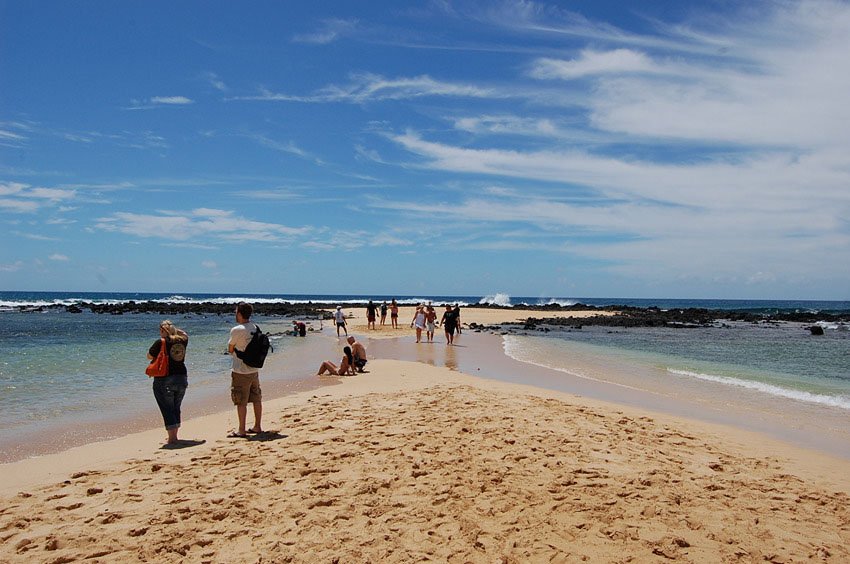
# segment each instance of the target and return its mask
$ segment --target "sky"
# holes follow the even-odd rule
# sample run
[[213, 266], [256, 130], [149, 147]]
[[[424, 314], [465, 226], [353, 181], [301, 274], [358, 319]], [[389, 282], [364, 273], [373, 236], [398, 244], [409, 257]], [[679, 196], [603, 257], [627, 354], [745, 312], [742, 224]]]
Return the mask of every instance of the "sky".
[[829, 0], [740, 2], [728, 0], [626, 2], [605, 0], [543, 1], [148, 1], [144, 2], [0, 0], [0, 290], [407, 295], [681, 298], [850, 300], [850, 2]]

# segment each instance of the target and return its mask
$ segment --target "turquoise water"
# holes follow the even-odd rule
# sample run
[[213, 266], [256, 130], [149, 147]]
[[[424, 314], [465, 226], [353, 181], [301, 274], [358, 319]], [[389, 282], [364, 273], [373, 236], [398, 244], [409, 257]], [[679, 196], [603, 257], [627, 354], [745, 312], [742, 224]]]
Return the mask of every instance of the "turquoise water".
[[[0, 292], [0, 458], [8, 457], [7, 445], [14, 443], [26, 450], [26, 440], [57, 434], [85, 422], [117, 437], [116, 422], [125, 419], [143, 420], [149, 427], [161, 423], [144, 370], [147, 349], [158, 337], [158, 325], [164, 316], [152, 314], [102, 315], [87, 312], [72, 314], [62, 308], [20, 312], [21, 307], [85, 301], [140, 301], [145, 300], [234, 303], [243, 297], [212, 295], [34, 293]], [[580, 331], [551, 333], [547, 336], [507, 337], [506, 351], [517, 359], [567, 371], [583, 370], [585, 377], [603, 380], [623, 376], [623, 385], [663, 389], [671, 383], [703, 382], [728, 389], [804, 403], [850, 410], [850, 333], [829, 327], [823, 337], [814, 337], [799, 324], [764, 325], [733, 324], [729, 327], [690, 329], [610, 329], [589, 327]], [[222, 411], [231, 408], [228, 398], [230, 358], [225, 353], [230, 327], [236, 322], [231, 315], [183, 315], [170, 318], [191, 335], [187, 359], [190, 387], [186, 400], [191, 409], [202, 400]], [[292, 321], [283, 318], [259, 319], [260, 326], [274, 334], [275, 357], [283, 368], [264, 375], [264, 385], [296, 386], [310, 378], [316, 368], [303, 363], [337, 356], [336, 343], [316, 338], [299, 339], [283, 336]], [[746, 302], [753, 309], [847, 311], [848, 302]], [[452, 296], [445, 300], [462, 303], [539, 303], [553, 300], [496, 295], [480, 297]], [[630, 300], [648, 305], [679, 307], [741, 307], [745, 302], [665, 301]], [[298, 296], [298, 301], [338, 303], [363, 302], [363, 296]], [[648, 368], [640, 373], [645, 382], [636, 382], [625, 374], [634, 365]], [[282, 296], [250, 296], [251, 301], [284, 301]], [[630, 302], [617, 299], [598, 299], [598, 304]], [[609, 361], [619, 361], [623, 370], [612, 370]], [[420, 297], [398, 297], [402, 300], [422, 301]], [[574, 360], [578, 357], [586, 359], [577, 369]]]
[[[737, 389], [798, 402], [817, 404], [850, 411], [850, 332], [827, 328], [823, 336], [812, 336], [806, 327], [799, 324], [748, 324], [741, 323], [707, 328], [681, 329], [655, 328], [612, 329], [595, 327], [574, 331], [558, 331], [542, 336], [507, 336], [504, 347], [508, 355], [518, 360], [564, 371], [590, 378], [660, 388], [695, 381], [708, 382], [732, 390]], [[593, 358], [617, 359], [623, 366], [642, 366], [652, 382], [639, 382], [625, 374], [618, 376], [610, 370], [591, 371], [587, 362], [577, 360]]]
[[[147, 422], [149, 427], [161, 423], [151, 392], [151, 381], [144, 373], [147, 350], [159, 336], [158, 326], [164, 316], [154, 314], [102, 315], [87, 313], [73, 314], [57, 310], [42, 312], [0, 311], [0, 458], [8, 457], [7, 446], [27, 438], [37, 441], [84, 422], [91, 426], [112, 426], [115, 430], [100, 428], [99, 438], [121, 434], [115, 422], [125, 419]], [[173, 323], [190, 333], [190, 341], [186, 359], [190, 385], [185, 402], [192, 409], [200, 403], [216, 403], [218, 410], [229, 408], [229, 369], [232, 361], [225, 351], [230, 329], [236, 322], [231, 316], [171, 316]], [[311, 371], [288, 359], [316, 356], [302, 352], [317, 343], [282, 335], [291, 325], [290, 319], [257, 319], [264, 331], [272, 333], [273, 358], [281, 362], [285, 369], [266, 373], [263, 386], [285, 386], [308, 377]]]

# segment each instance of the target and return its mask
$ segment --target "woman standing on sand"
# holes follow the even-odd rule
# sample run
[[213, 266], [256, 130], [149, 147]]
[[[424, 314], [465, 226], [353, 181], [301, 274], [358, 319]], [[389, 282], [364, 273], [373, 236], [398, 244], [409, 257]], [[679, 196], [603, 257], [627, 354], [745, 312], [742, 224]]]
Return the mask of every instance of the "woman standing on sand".
[[413, 319], [411, 323], [411, 327], [415, 327], [416, 331], [416, 343], [421, 343], [421, 336], [423, 329], [425, 329], [426, 321], [425, 323], [426, 315], [424, 305], [420, 304], [416, 309]]
[[155, 360], [161, 349], [161, 345], [165, 344], [168, 357], [168, 375], [153, 378], [153, 393], [162, 415], [166, 430], [168, 434], [167, 444], [174, 444], [178, 442], [178, 430], [181, 424], [181, 406], [188, 384], [187, 370], [184, 362], [188, 338], [188, 334], [184, 331], [175, 327], [169, 319], [160, 323], [160, 338], [150, 348], [147, 355], [148, 360]]
[[399, 307], [396, 301], [396, 299], [392, 299], [390, 307], [391, 319], [391, 324], [393, 329], [398, 329], [398, 319]]

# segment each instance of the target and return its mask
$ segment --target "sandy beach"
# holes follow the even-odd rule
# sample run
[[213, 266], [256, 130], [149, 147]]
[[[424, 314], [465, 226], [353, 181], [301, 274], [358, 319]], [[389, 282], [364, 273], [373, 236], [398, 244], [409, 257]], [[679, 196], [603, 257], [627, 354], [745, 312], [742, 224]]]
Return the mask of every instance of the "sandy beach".
[[[473, 324], [488, 326], [503, 323], [510, 323], [524, 321], [530, 317], [563, 318], [574, 318], [578, 319], [598, 315], [615, 315], [611, 311], [549, 311], [529, 310], [518, 308], [503, 309], [495, 308], [463, 307], [461, 311], [461, 321], [463, 328]], [[390, 314], [388, 312], [384, 326], [380, 322], [380, 313], [377, 317], [374, 329], [368, 328], [365, 308], [343, 308], [347, 321], [347, 327], [350, 333], [367, 335], [371, 338], [385, 338], [411, 335], [412, 331], [411, 325], [416, 308], [411, 306], [399, 306], [398, 328], [392, 327]], [[445, 310], [445, 304], [434, 304], [438, 322], [440, 321]], [[444, 330], [440, 327], [436, 327], [436, 336], [442, 339]], [[333, 321], [327, 322], [332, 325]]]
[[[380, 359], [369, 362], [369, 373], [347, 378], [327, 378], [328, 386], [265, 401], [265, 433], [249, 440], [223, 437], [235, 416], [229, 411], [191, 419], [182, 426], [183, 449], [163, 449], [161, 428], [0, 466], [0, 561], [19, 562], [406, 562], [424, 560], [451, 562], [729, 562], [850, 561], [850, 461], [823, 455], [731, 427], [713, 425], [565, 393], [487, 379], [420, 362]], [[494, 323], [505, 319], [505, 312], [464, 309], [463, 322]], [[400, 316], [400, 332], [409, 337], [409, 317]]]

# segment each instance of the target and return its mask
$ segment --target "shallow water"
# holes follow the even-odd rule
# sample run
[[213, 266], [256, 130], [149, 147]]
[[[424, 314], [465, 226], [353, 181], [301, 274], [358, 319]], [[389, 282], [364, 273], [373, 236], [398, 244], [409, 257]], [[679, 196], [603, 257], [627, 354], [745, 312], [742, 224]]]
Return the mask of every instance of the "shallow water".
[[[144, 374], [147, 350], [159, 336], [160, 315], [140, 314], [118, 316], [87, 313], [71, 314], [61, 311], [26, 313], [0, 311], [0, 441], [0, 461], [83, 443], [161, 424], [160, 416], [152, 397], [150, 379]], [[171, 318], [174, 323], [188, 332], [190, 337], [186, 361], [189, 377], [189, 388], [184, 404], [184, 418], [229, 408], [230, 358], [225, 352], [230, 329], [236, 323], [230, 316], [188, 315]], [[283, 335], [291, 326], [291, 319], [256, 319], [263, 330], [272, 333], [273, 351], [262, 374], [264, 392], [279, 394], [286, 390], [298, 390], [321, 385], [313, 378], [315, 358], [332, 355], [335, 344], [323, 339], [299, 338]]]

